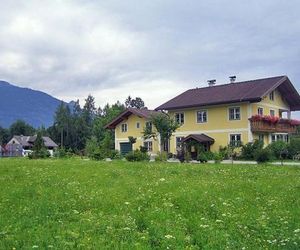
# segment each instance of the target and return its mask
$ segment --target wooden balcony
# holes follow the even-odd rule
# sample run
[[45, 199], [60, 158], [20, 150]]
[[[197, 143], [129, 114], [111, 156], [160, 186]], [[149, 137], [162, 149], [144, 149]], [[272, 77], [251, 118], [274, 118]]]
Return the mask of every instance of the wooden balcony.
[[261, 121], [254, 121], [249, 119], [250, 121], [251, 127], [251, 131], [254, 132], [258, 132], [277, 133], [287, 133], [291, 134], [292, 133], [296, 133], [298, 125], [294, 125], [288, 122], [286, 122], [286, 120], [281, 119], [276, 123], [271, 123], [267, 121], [259, 120]]

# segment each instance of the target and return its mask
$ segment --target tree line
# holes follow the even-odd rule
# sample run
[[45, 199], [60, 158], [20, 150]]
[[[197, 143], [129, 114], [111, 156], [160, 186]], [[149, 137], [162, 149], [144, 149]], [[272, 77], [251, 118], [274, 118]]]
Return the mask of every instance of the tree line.
[[104, 128], [107, 123], [108, 123], [127, 108], [131, 107], [140, 109], [145, 107], [144, 101], [139, 97], [133, 98], [130, 96], [122, 103], [118, 101], [113, 104], [107, 104], [102, 107], [96, 107], [95, 99], [91, 94], [86, 98], [83, 107], [80, 104], [78, 99], [70, 109], [70, 105], [61, 102], [54, 115], [54, 120], [53, 125], [47, 128], [41, 127], [36, 129], [22, 120], [18, 120], [12, 124], [9, 128], [4, 128], [0, 126], [0, 144], [5, 144], [15, 135], [33, 135], [39, 133], [44, 136], [49, 136], [62, 148], [68, 149], [75, 153], [81, 153], [85, 148], [87, 143], [91, 140], [95, 141], [100, 145], [103, 141], [108, 143], [110, 148], [114, 148], [114, 133], [111, 131]]

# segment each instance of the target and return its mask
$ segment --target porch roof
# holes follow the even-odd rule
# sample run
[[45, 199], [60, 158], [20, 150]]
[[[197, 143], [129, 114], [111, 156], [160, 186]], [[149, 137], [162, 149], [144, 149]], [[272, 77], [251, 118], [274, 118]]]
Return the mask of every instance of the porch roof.
[[193, 139], [199, 142], [200, 143], [206, 142], [210, 144], [213, 144], [215, 140], [212, 138], [204, 134], [191, 134], [189, 135], [182, 140], [182, 142], [185, 142], [191, 139]]

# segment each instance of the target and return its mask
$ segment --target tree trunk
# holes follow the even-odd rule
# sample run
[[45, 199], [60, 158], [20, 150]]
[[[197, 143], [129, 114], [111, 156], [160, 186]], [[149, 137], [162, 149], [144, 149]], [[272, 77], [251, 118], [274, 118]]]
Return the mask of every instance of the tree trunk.
[[63, 148], [63, 129], [61, 129], [61, 148]]

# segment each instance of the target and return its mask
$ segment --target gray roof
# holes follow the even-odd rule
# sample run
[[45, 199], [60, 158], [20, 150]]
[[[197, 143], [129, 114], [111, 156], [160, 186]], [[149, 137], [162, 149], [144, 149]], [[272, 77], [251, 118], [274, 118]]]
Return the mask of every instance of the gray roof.
[[[32, 146], [37, 137], [36, 135], [32, 136], [14, 136], [13, 138], [19, 142], [23, 147], [28, 147]], [[58, 147], [58, 145], [49, 137], [44, 136], [42, 137], [44, 142], [45, 147]]]

